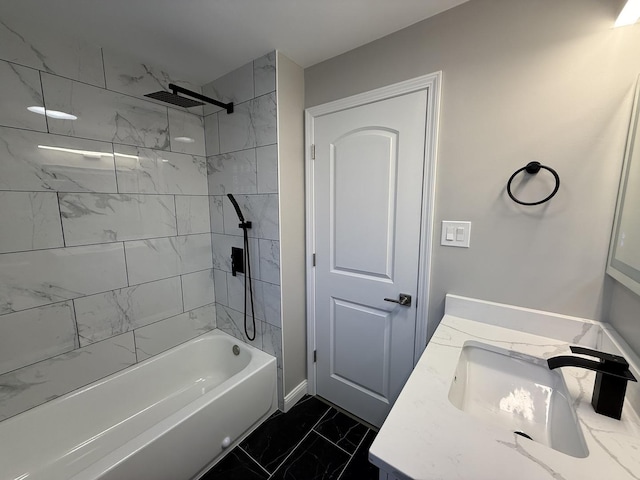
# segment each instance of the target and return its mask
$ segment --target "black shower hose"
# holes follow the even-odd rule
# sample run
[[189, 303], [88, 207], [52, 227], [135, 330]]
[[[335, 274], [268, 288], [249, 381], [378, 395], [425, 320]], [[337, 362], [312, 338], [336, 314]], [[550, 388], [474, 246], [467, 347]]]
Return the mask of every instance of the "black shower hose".
[[[256, 329], [255, 314], [253, 294], [252, 287], [251, 266], [249, 249], [248, 228], [243, 226], [244, 240], [244, 247], [246, 254], [244, 258], [245, 285], [244, 286], [245, 293], [244, 300], [244, 331], [249, 341], [255, 340], [256, 334]], [[248, 280], [251, 306], [253, 332], [253, 336], [250, 336], [247, 327], [247, 282]]]

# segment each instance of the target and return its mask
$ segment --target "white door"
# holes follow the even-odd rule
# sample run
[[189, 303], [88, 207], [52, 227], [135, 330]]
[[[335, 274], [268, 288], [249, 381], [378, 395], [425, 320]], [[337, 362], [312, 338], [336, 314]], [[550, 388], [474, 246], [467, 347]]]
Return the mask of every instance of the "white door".
[[[316, 370], [316, 393], [376, 426], [381, 425], [413, 368], [417, 294], [425, 140], [427, 92], [420, 91], [314, 118], [315, 159], [313, 163], [315, 252], [316, 256], [315, 280]], [[411, 295], [411, 304], [403, 305], [389, 301], [399, 299], [401, 295]]]

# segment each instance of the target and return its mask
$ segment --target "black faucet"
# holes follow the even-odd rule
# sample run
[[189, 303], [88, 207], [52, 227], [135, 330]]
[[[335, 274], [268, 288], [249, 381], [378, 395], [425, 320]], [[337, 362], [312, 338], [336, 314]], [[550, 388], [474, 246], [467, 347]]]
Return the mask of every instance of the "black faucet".
[[591, 403], [597, 413], [619, 420], [621, 416], [627, 384], [628, 381], [637, 381], [629, 369], [629, 364], [623, 357], [578, 346], [570, 346], [572, 353], [587, 355], [600, 358], [596, 361], [574, 356], [561, 356], [553, 357], [547, 360], [550, 369], [567, 366], [584, 368], [596, 371], [596, 379]]

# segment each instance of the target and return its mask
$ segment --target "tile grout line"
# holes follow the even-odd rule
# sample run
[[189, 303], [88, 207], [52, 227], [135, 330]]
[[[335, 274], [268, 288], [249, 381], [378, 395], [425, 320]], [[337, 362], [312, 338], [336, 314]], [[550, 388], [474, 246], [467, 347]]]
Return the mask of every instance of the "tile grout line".
[[313, 425], [310, 429], [304, 436], [295, 446], [283, 460], [274, 470], [274, 471], [271, 475], [270, 473], [269, 480], [278, 470], [291, 456], [304, 441], [313, 431], [313, 430], [330, 410], [331, 407], [328, 407], [326, 412], [322, 414], [319, 418]]
[[181, 292], [182, 308], [182, 313], [185, 313], [185, 306], [184, 293], [185, 291], [183, 283], [183, 275], [180, 275], [180, 288]]
[[107, 90], [109, 90], [108, 88], [106, 74], [106, 67], [104, 57], [104, 48], [100, 47], [101, 58], [102, 62], [103, 75], [104, 83], [105, 86], [103, 87]]
[[122, 241], [123, 254], [124, 260], [125, 272], [127, 283], [127, 287], [131, 287], [131, 284], [129, 278], [128, 266], [127, 261], [127, 257], [125, 241]]
[[[168, 149], [163, 149], [156, 146], [149, 146], [131, 143], [114, 142], [113, 139], [109, 140], [98, 139], [91, 137], [86, 137], [61, 133], [53, 133], [48, 131], [35, 130], [31, 128], [0, 124], [0, 127], [15, 130], [30, 132], [37, 134], [56, 136], [87, 141], [104, 144], [111, 144], [114, 146], [118, 146], [129, 147], [139, 149], [150, 150], [161, 153], [168, 153], [180, 156], [187, 156], [207, 159], [206, 156], [172, 151]], [[268, 144], [263, 146], [275, 145], [277, 144]]]
[[[261, 145], [257, 145], [253, 147], [242, 148], [240, 149], [227, 151], [223, 153], [212, 154], [210, 155], [206, 155], [207, 159], [218, 156], [233, 154], [250, 150], [253, 150], [261, 148], [273, 146], [277, 147], [278, 143], [274, 142], [275, 143], [269, 143]], [[140, 148], [144, 148], [153, 149], [147, 147], [138, 147]], [[18, 127], [6, 127], [9, 128], [20, 128]], [[193, 155], [195, 156], [202, 157], [202, 155]], [[131, 145], [125, 144], [120, 145], [130, 146]], [[98, 141], [100, 140], [95, 140]], [[154, 149], [157, 150], [159, 149]]]
[[173, 196], [174, 210], [175, 218], [176, 232], [176, 236], [178, 236], [180, 234], [178, 224], [178, 219], [177, 200], [175, 193]]
[[115, 149], [115, 145], [112, 141], [111, 146], [111, 152], [113, 164], [114, 172], [115, 189], [117, 194], [121, 194], [118, 179], [118, 171], [116, 158]]
[[[26, 311], [38, 309], [67, 302], [74, 300], [84, 299], [84, 298], [103, 294], [113, 292], [117, 290], [122, 290], [127, 288], [159, 282], [181, 277], [183, 275], [188, 275], [192, 273], [198, 273], [206, 271], [211, 269], [207, 268], [193, 272], [189, 272], [185, 274], [173, 275], [169, 277], [138, 283], [131, 285], [127, 285], [109, 290], [103, 291], [82, 296], [62, 300], [51, 303], [31, 307], [21, 310], [16, 310], [0, 315], [0, 319], [3, 316]], [[218, 302], [212, 302], [203, 306], [209, 305], [213, 303], [220, 303]]]
[[[60, 192], [55, 192], [56, 196], [56, 200], [60, 223], [62, 239], [62, 243], [63, 243], [62, 247], [53, 247], [41, 249], [39, 250], [47, 250], [52, 249], [65, 248], [69, 247], [67, 244], [65, 236], [65, 231], [64, 224], [62, 218], [62, 210], [60, 204], [61, 203]], [[7, 252], [10, 253], [25, 253], [38, 250], [27, 250], [20, 252]]]
[[353, 455], [337, 444], [313, 428], [312, 431], [327, 441], [341, 450], [345, 453], [351, 458]]
[[255, 464], [259, 466], [261, 470], [262, 470], [269, 476], [271, 475], [262, 465], [245, 450], [239, 445], [236, 447], [240, 450], [250, 458]]
[[[44, 96], [44, 90], [42, 78], [42, 72], [38, 70], [38, 74], [40, 82], [40, 86], [41, 90], [43, 107], [45, 108], [45, 116], [44, 114], [45, 120], [46, 132], [47, 134], [51, 134], [48, 123], [48, 117], [46, 114], [46, 104]], [[30, 131], [34, 131], [36, 130], [26, 129]]]
[[76, 334], [78, 341], [78, 345], [77, 349], [82, 347], [80, 340], [80, 338], [78, 320], [75, 303], [74, 299], [71, 300], [71, 305], [73, 312], [74, 321]]
[[139, 358], [138, 357], [138, 353], [136, 337], [136, 330], [138, 329], [133, 329], [131, 330], [133, 339], [134, 347], [134, 351], [136, 362], [136, 364], [140, 362]]
[[[42, 189], [39, 190], [15, 189], [0, 188], [0, 192], [17, 193], [51, 193], [95, 195], [101, 195], [144, 196], [164, 196], [197, 197], [210, 197], [206, 194], [188, 193], [162, 192], [127, 191], [100, 191], [78, 190], [64, 190]], [[256, 194], [259, 195], [277, 195], [275, 194]], [[201, 233], [214, 233], [205, 231]], [[242, 194], [245, 195], [257, 195], [255, 194]], [[222, 197], [225, 195], [215, 195]], [[249, 237], [253, 239], [257, 237]]]
[[[210, 235], [210, 232], [203, 232], [201, 233], [189, 233], [181, 235], [162, 236], [143, 238], [136, 238], [128, 240], [120, 240], [105, 242], [92, 243], [72, 245], [65, 245], [58, 247], [48, 247], [29, 250], [24, 250], [4, 252], [0, 253], [0, 255], [20, 254], [23, 253], [38, 252], [51, 250], [88, 247], [108, 245], [115, 245], [119, 243], [144, 242], [150, 240], [172, 239], [178, 237], [201, 236], [206, 235]], [[45, 192], [20, 192], [23, 193], [47, 193]], [[57, 193], [67, 194], [69, 192], [54, 192]], [[251, 237], [249, 238], [257, 240], [257, 238]], [[236, 237], [235, 235], [228, 235], [231, 236]], [[229, 234], [219, 234], [222, 235], [227, 235]], [[1, 189], [0, 192], [4, 192]]]
[[346, 470], [353, 460], [353, 459], [360, 448], [363, 444], [365, 440], [366, 437], [371, 430], [371, 429], [367, 428], [367, 430], [359, 443], [350, 458], [345, 465], [342, 471], [336, 480], [340, 480], [342, 476]]

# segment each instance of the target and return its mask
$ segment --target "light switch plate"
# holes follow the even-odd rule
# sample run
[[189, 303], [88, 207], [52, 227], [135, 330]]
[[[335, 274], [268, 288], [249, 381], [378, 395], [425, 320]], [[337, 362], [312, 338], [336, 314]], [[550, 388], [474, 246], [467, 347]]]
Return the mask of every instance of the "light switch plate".
[[442, 221], [441, 245], [446, 246], [469, 248], [470, 244], [470, 238], [471, 222], [467, 221]]

